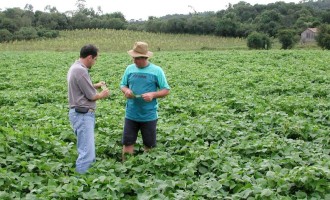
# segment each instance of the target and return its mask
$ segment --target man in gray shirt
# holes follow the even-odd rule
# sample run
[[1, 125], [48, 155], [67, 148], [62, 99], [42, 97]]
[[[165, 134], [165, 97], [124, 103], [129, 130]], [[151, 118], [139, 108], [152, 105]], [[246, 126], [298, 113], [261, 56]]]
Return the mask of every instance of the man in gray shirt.
[[96, 62], [98, 55], [98, 49], [93, 45], [86, 45], [81, 48], [80, 57], [70, 68], [67, 75], [68, 86], [69, 112], [69, 117], [71, 125], [77, 138], [77, 143], [78, 157], [76, 161], [76, 171], [82, 174], [87, 171], [95, 160], [95, 146], [94, 137], [95, 119], [96, 101], [100, 99], [105, 98], [109, 95], [109, 90], [105, 87], [99, 94], [96, 89], [105, 86], [105, 82], [102, 81], [98, 83], [93, 84], [89, 75], [88, 71]]

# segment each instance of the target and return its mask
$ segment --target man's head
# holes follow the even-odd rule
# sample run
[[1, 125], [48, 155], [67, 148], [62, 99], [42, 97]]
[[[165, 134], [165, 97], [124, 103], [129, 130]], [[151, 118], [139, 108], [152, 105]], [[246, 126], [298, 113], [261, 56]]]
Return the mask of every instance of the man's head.
[[150, 58], [153, 54], [152, 52], [148, 51], [148, 44], [144, 42], [136, 42], [133, 47], [133, 49], [128, 51], [127, 53], [132, 57], [134, 58], [137, 57], [143, 57]]
[[96, 60], [97, 60], [98, 54], [98, 48], [91, 44], [90, 44], [83, 46], [80, 51], [80, 58], [85, 66], [88, 68], [91, 68], [92, 65], [94, 65]]
[[133, 60], [137, 67], [144, 67], [148, 65], [148, 58], [150, 58], [153, 54], [152, 52], [148, 51], [148, 44], [144, 42], [136, 42], [133, 47], [133, 49], [128, 51], [127, 53], [133, 58]]

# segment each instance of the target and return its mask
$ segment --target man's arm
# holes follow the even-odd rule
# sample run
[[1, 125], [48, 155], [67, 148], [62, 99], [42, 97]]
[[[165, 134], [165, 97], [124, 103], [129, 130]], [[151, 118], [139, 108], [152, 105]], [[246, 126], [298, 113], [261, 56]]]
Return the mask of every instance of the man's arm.
[[100, 99], [105, 98], [108, 96], [109, 96], [109, 89], [105, 89], [99, 93], [96, 94], [92, 99], [92, 101], [95, 101]]
[[164, 89], [154, 92], [145, 93], [140, 96], [144, 99], [144, 100], [148, 102], [151, 101], [156, 98], [161, 98], [167, 96], [170, 92], [170, 90], [168, 89]]
[[153, 94], [153, 98], [161, 98], [167, 96], [170, 92], [170, 90], [168, 89], [163, 89], [156, 92], [152, 92], [155, 94]]

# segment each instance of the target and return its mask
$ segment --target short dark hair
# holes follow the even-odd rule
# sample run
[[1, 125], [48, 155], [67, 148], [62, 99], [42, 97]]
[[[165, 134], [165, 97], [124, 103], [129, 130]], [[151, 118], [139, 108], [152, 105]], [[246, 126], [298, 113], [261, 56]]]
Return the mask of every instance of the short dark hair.
[[84, 46], [83, 46], [80, 51], [80, 58], [85, 58], [90, 55], [92, 55], [93, 58], [95, 58], [98, 54], [99, 49], [95, 46], [91, 44], [89, 44]]

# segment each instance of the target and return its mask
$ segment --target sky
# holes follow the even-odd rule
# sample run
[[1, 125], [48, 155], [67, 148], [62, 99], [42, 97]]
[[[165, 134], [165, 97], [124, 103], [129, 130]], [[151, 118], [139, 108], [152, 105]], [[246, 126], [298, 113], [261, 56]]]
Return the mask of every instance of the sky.
[[[242, 0], [160, 0], [138, 0], [140, 1], [132, 0], [85, 0], [85, 4], [87, 8], [93, 8], [96, 12], [99, 5], [104, 14], [107, 13], [120, 12], [124, 15], [126, 20], [147, 20], [149, 16], [160, 17], [170, 14], [187, 14], [195, 12], [216, 11], [227, 9], [229, 4], [236, 4]], [[20, 7], [23, 10], [26, 4], [31, 4], [33, 7], [33, 11], [39, 10], [44, 12], [44, 8], [48, 5], [52, 7], [56, 7], [59, 12], [63, 13], [69, 11], [76, 10], [76, 4], [77, 0], [0, 0], [0, 8], [2, 11], [8, 8]], [[247, 0], [243, 1], [252, 5], [259, 4], [267, 4], [276, 2], [279, 0]], [[281, 0], [289, 4], [290, 2], [297, 3], [301, 0]]]

